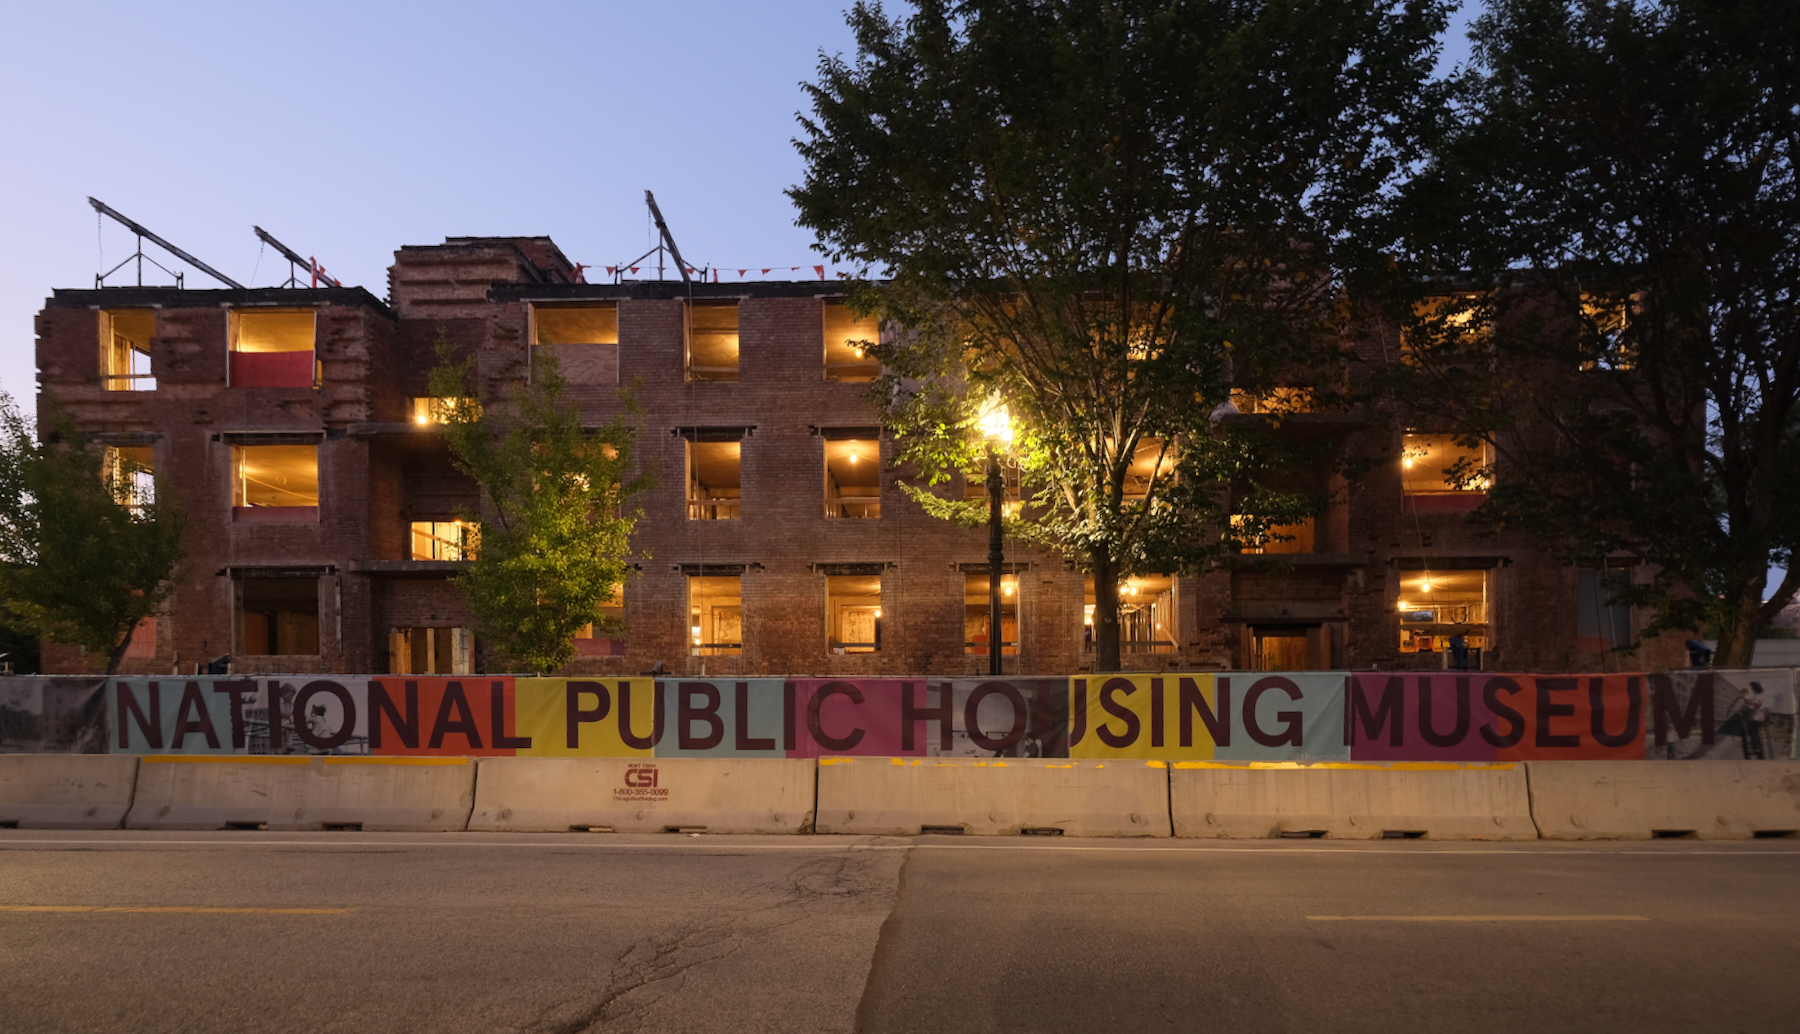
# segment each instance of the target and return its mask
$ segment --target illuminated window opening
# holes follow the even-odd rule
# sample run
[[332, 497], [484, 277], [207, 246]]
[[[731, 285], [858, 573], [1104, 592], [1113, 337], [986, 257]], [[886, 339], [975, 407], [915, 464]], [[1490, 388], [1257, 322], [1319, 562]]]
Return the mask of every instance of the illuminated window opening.
[[313, 656], [320, 654], [319, 623], [319, 582], [315, 577], [244, 577], [238, 581], [239, 625], [240, 637], [237, 653], [246, 655]]
[[235, 310], [229, 313], [228, 328], [229, 350], [229, 384], [239, 387], [317, 387], [322, 381], [322, 368], [316, 357], [317, 311], [310, 309], [297, 310]]
[[418, 426], [440, 425], [459, 412], [465, 409], [475, 415], [479, 413], [478, 404], [474, 398], [455, 398], [411, 397], [409, 401], [408, 416], [410, 422]]
[[[965, 574], [965, 654], [986, 656], [989, 652], [991, 622], [988, 574]], [[1001, 575], [1002, 591], [1000, 613], [1000, 639], [1003, 656], [1017, 656], [1019, 645], [1018, 578], [1014, 575]]]
[[[1427, 325], [1423, 330], [1416, 330], [1402, 337], [1401, 361], [1411, 364], [1418, 362], [1422, 351], [1458, 353], [1475, 345], [1485, 344], [1489, 360], [1493, 359], [1489, 330], [1485, 322], [1476, 322], [1483, 299], [1476, 295], [1438, 297], [1421, 303], [1415, 307], [1415, 315]], [[1432, 337], [1421, 339], [1419, 333], [1429, 333]]]
[[559, 374], [572, 384], [618, 384], [620, 360], [617, 303], [545, 306], [532, 306], [532, 340], [534, 347], [556, 357]]
[[881, 579], [878, 574], [866, 575], [827, 575], [827, 637], [829, 653], [836, 655], [876, 653], [880, 651], [882, 638], [882, 610]]
[[741, 654], [743, 646], [741, 576], [713, 576], [691, 575], [688, 579], [688, 640], [692, 656], [735, 656]]
[[1408, 433], [1404, 437], [1401, 458], [1403, 495], [1410, 497], [1452, 496], [1484, 498], [1489, 486], [1487, 449], [1483, 443], [1470, 446], [1460, 445], [1454, 435]]
[[1254, 626], [1250, 630], [1251, 654], [1249, 665], [1251, 670], [1269, 672], [1312, 670], [1325, 667], [1321, 661], [1315, 659], [1315, 640], [1323, 637], [1323, 630], [1317, 627]]
[[1176, 462], [1176, 454], [1173, 446], [1164, 451], [1163, 440], [1158, 438], [1145, 438], [1139, 440], [1127, 471], [1124, 486], [1124, 497], [1127, 502], [1142, 502], [1147, 499], [1153, 479], [1161, 481], [1165, 489], [1173, 473]]
[[1253, 414], [1286, 415], [1313, 412], [1316, 406], [1314, 389], [1307, 387], [1273, 387], [1254, 393], [1234, 388], [1230, 395], [1231, 401], [1240, 413]]
[[1491, 648], [1492, 632], [1489, 624], [1492, 572], [1485, 570], [1411, 570], [1401, 572], [1400, 595], [1397, 605], [1400, 621], [1400, 652], [1405, 653], [1427, 653], [1448, 651], [1450, 636], [1461, 634], [1469, 650]]
[[411, 559], [419, 561], [473, 561], [476, 557], [480, 538], [478, 525], [458, 519], [449, 521], [415, 521], [410, 523]]
[[741, 518], [741, 441], [715, 442], [690, 441], [686, 441], [686, 473], [688, 520], [724, 520]]
[[824, 513], [827, 518], [880, 518], [880, 479], [881, 457], [880, 442], [876, 439], [833, 440], [824, 441]]
[[156, 314], [154, 310], [111, 310], [101, 312], [99, 321], [102, 385], [105, 390], [126, 391], [150, 391], [156, 389], [156, 382], [152, 372], [151, 341], [156, 332]]
[[1635, 350], [1626, 335], [1641, 303], [1641, 294], [1634, 293], [1627, 297], [1611, 297], [1583, 294], [1581, 300], [1583, 338], [1592, 357], [1583, 361], [1578, 365], [1581, 371], [1602, 370], [1627, 371], [1635, 367]]
[[[1178, 647], [1175, 636], [1173, 578], [1165, 575], [1133, 575], [1119, 584], [1121, 654], [1161, 654], [1174, 652]], [[1096, 602], [1093, 577], [1085, 578], [1083, 621], [1084, 652], [1094, 651], [1094, 617]]]
[[740, 352], [738, 303], [734, 301], [694, 303], [687, 310], [689, 336], [687, 356], [687, 379], [694, 381], [737, 381], [739, 377], [739, 360]]
[[317, 445], [232, 446], [233, 505], [235, 520], [286, 519], [316, 521], [319, 502], [318, 449]]
[[[1315, 552], [1317, 517], [1309, 517], [1301, 521], [1289, 524], [1271, 525], [1258, 534], [1244, 536], [1247, 542], [1238, 550], [1242, 554], [1303, 554]], [[1231, 516], [1230, 521], [1235, 533], [1246, 527], [1250, 522], [1243, 514]]]
[[827, 301], [824, 306], [824, 375], [826, 382], [863, 383], [874, 381], [880, 372], [880, 364], [866, 355], [867, 347], [880, 341], [878, 320], [857, 316], [841, 302]]
[[103, 459], [105, 475], [116, 501], [141, 517], [147, 508], [155, 503], [155, 484], [153, 450], [151, 446], [109, 447], [104, 450]]
[[413, 627], [390, 629], [390, 674], [431, 674], [464, 675], [473, 673], [473, 636], [470, 629], [457, 627]]
[[[614, 638], [601, 631], [596, 623], [590, 623], [575, 633], [574, 642], [578, 656], [624, 656], [626, 643], [622, 636]], [[623, 583], [615, 586], [612, 594], [600, 609], [602, 616], [622, 623], [624, 619]]]

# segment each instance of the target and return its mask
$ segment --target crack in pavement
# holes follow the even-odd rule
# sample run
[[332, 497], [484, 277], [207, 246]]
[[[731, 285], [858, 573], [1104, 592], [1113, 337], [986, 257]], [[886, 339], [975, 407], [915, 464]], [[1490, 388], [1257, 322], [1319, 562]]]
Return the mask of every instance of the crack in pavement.
[[610, 968], [613, 974], [599, 993], [577, 995], [543, 1009], [527, 1030], [544, 1034], [579, 1034], [599, 1030], [629, 1032], [645, 1029], [658, 1005], [686, 988], [688, 975], [697, 968], [722, 962], [758, 940], [807, 921], [820, 913], [841, 909], [860, 894], [885, 891], [880, 875], [888, 859], [880, 855], [840, 855], [810, 858], [777, 879], [746, 890], [746, 898], [773, 891], [777, 899], [712, 921], [683, 925], [661, 935], [636, 942], [619, 955]]

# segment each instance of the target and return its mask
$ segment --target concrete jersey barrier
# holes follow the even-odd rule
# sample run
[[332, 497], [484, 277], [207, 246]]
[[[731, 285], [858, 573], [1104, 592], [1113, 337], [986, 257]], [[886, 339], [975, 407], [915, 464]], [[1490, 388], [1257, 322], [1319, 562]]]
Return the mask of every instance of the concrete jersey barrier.
[[336, 827], [392, 831], [459, 831], [465, 829], [474, 798], [475, 762], [468, 758], [374, 758], [335, 756], [233, 757], [152, 755], [141, 758], [136, 797], [125, 826], [135, 829], [217, 829], [246, 827], [276, 830], [314, 830]]
[[812, 831], [816, 765], [812, 759], [750, 758], [486, 758], [480, 762], [475, 805], [468, 828], [474, 831], [552, 831], [589, 830], [628, 833], [678, 831], [793, 834]]
[[1709, 760], [1677, 765], [1654, 761], [1591, 762], [1528, 762], [1532, 811], [1541, 835], [1547, 839], [1649, 839], [1656, 836], [1691, 836], [1703, 839], [1748, 839], [1754, 836], [1800, 833], [1800, 762]]
[[119, 829], [132, 803], [138, 760], [132, 756], [33, 754], [0, 754], [0, 824], [22, 828]]
[[1085, 836], [1170, 836], [1166, 766], [1163, 761], [1127, 760], [971, 758], [868, 758], [832, 757], [819, 759], [818, 832], [909, 836], [935, 831], [998, 835], [1038, 832]]
[[1246, 838], [1313, 836], [1341, 839], [1380, 839], [1388, 836], [1459, 840], [1528, 840], [1538, 838], [1531, 816], [1525, 767], [1516, 763], [1401, 762], [1397, 763], [1175, 762], [1171, 771], [1170, 800], [1175, 837]]

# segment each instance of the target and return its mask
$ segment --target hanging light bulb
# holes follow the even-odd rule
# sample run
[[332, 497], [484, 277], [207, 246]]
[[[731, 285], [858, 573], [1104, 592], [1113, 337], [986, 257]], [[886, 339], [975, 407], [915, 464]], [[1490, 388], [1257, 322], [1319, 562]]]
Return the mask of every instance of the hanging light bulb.
[[1429, 574], [1426, 574], [1423, 579], [1422, 584], [1422, 590], [1426, 592], [1432, 592], [1432, 586]]

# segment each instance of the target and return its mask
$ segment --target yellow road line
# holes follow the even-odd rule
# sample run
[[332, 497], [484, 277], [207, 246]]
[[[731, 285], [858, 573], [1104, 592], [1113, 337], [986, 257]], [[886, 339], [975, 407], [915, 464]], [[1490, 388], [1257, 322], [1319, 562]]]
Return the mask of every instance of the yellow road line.
[[330, 915], [351, 913], [354, 909], [344, 908], [270, 908], [248, 907], [162, 906], [31, 905], [0, 905], [0, 912], [25, 913], [165, 913], [188, 914], [264, 914], [287, 915]]
[[1409, 922], [1588, 922], [1614, 921], [1650, 921], [1649, 917], [1638, 915], [1471, 915], [1429, 916], [1404, 915], [1307, 915], [1306, 919], [1310, 921], [1376, 921]]

